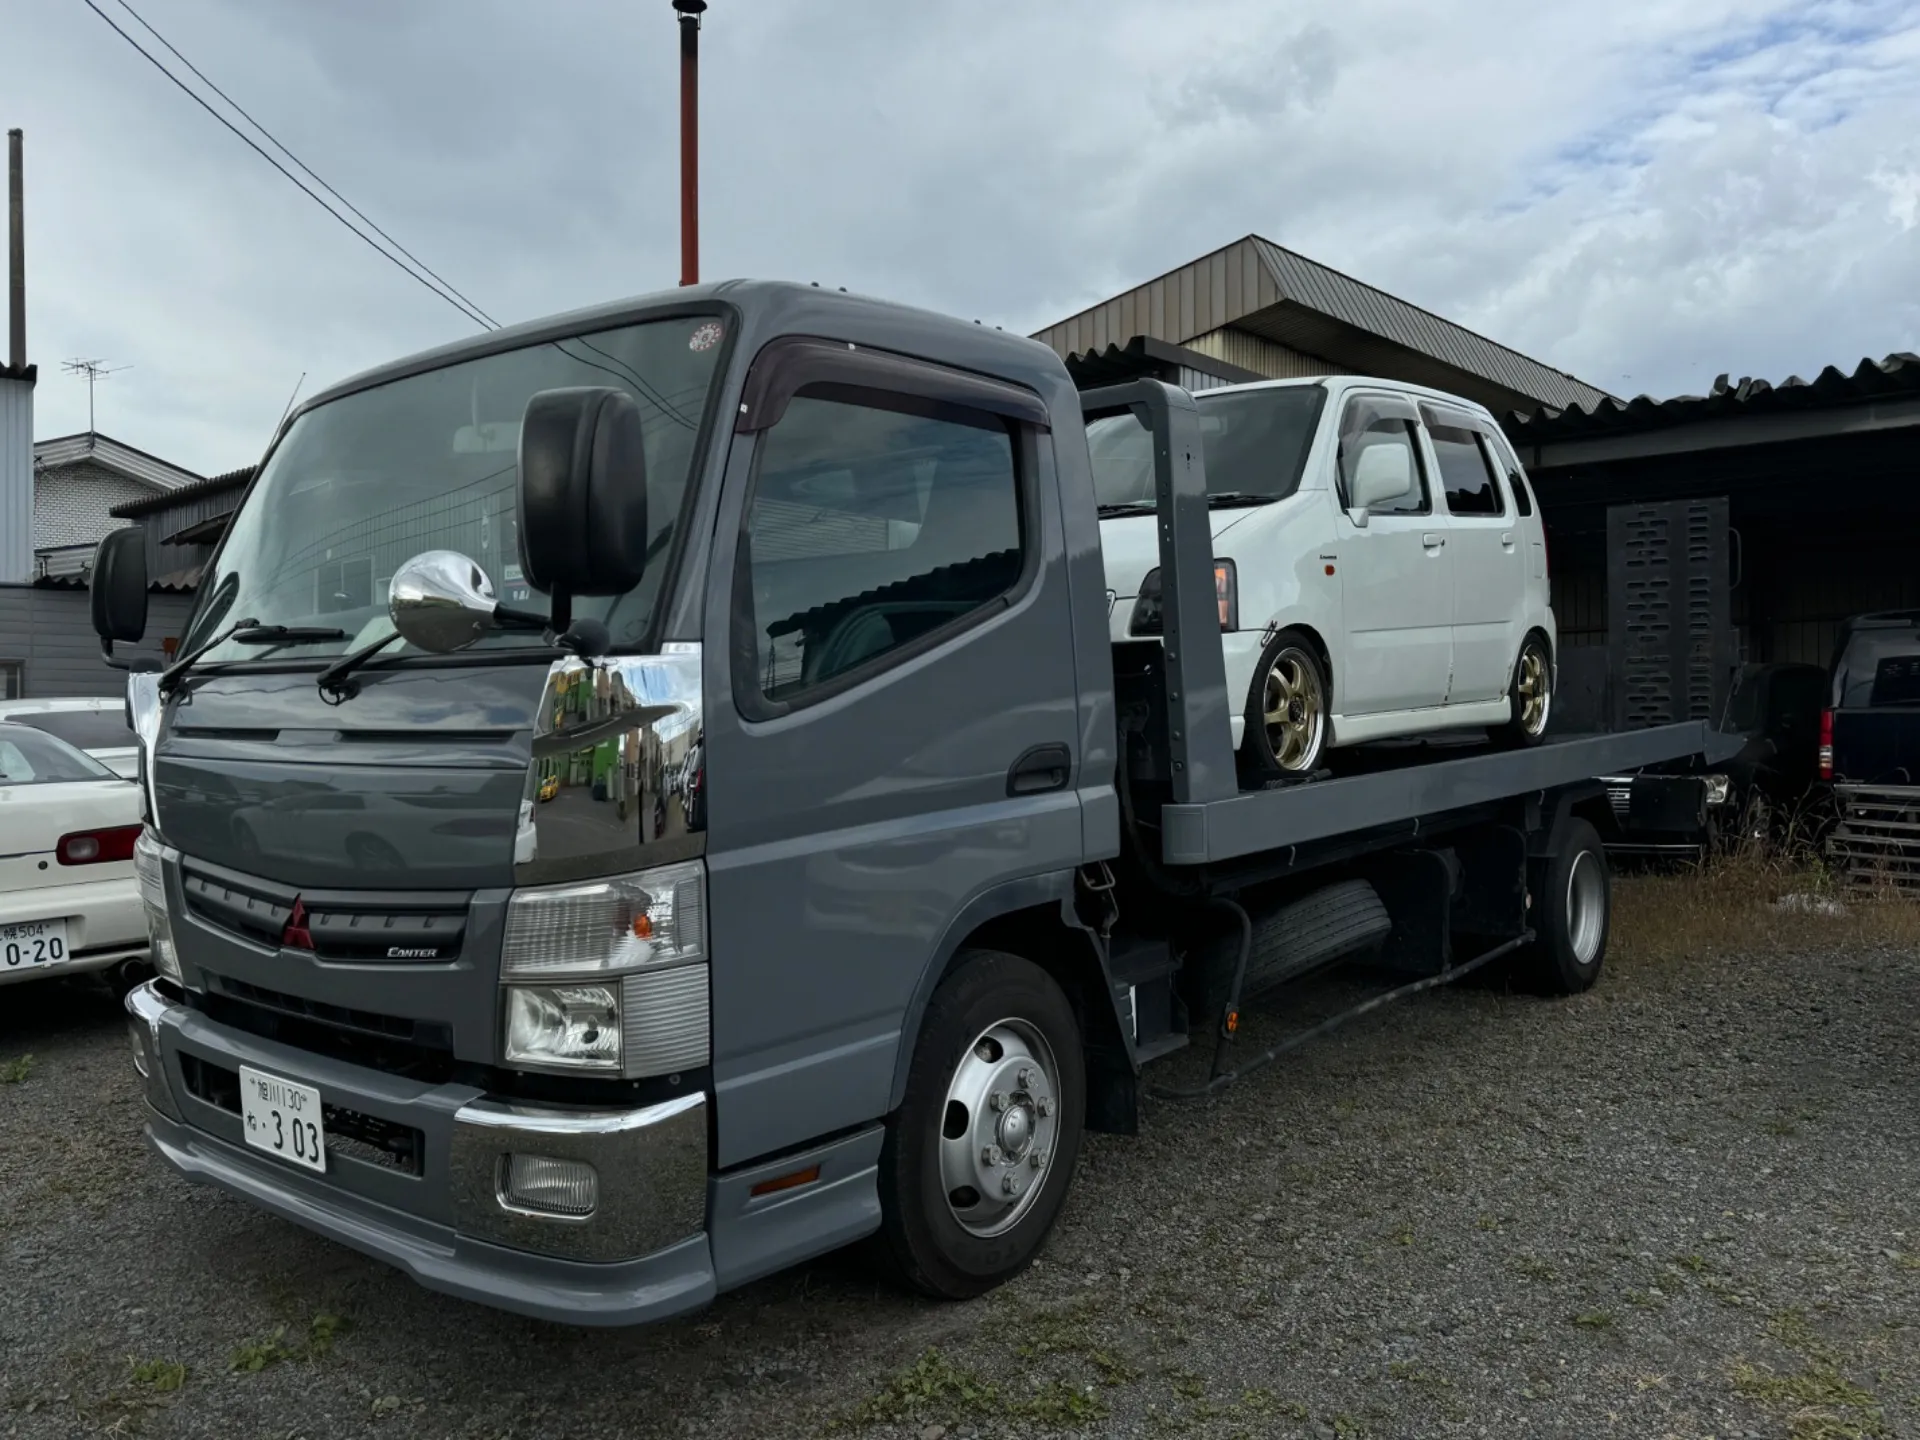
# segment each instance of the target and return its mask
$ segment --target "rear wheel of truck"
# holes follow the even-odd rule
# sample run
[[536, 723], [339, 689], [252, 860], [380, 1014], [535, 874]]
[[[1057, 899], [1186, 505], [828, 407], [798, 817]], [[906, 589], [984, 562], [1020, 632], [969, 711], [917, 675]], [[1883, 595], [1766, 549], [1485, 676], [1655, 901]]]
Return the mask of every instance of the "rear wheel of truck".
[[1533, 891], [1532, 922], [1538, 938], [1521, 953], [1516, 967], [1518, 977], [1532, 988], [1550, 995], [1571, 995], [1590, 989], [1601, 973], [1610, 931], [1611, 883], [1609, 867], [1598, 832], [1585, 819], [1569, 818], [1556, 852], [1535, 865], [1529, 881]]
[[909, 1072], [903, 1104], [887, 1124], [879, 1174], [884, 1252], [900, 1279], [922, 1292], [942, 1298], [970, 1299], [1010, 1279], [1030, 1264], [1049, 1232], [1071, 1182], [1084, 1124], [1085, 1076], [1080, 1034], [1070, 1002], [1052, 977], [1028, 960], [1000, 951], [964, 950], [928, 1004]]

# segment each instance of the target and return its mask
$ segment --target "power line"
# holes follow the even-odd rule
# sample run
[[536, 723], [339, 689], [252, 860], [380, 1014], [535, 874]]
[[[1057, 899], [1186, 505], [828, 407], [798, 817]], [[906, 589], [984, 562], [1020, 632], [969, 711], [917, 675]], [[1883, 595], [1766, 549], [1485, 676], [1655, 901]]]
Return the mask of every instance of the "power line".
[[210, 90], [227, 104], [282, 154], [400, 253], [483, 320], [496, 329], [499, 323], [375, 223], [274, 136], [243, 107], [229, 96], [135, 10], [127, 0], [118, 0], [120, 6]]
[[89, 9], [177, 87], [312, 199], [333, 218], [385, 259], [485, 329], [498, 328], [483, 313], [453, 292], [439, 288], [425, 276], [417, 272], [350, 221], [186, 84], [91, 0], [83, 0]]

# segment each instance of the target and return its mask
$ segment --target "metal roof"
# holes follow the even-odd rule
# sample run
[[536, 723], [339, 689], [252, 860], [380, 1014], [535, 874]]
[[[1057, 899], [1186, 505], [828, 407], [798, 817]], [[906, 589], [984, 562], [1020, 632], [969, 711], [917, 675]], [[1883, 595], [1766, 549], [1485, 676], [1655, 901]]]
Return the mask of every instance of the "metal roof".
[[160, 495], [122, 503], [112, 508], [109, 513], [116, 518], [137, 518], [164, 510], [186, 501], [223, 491], [242, 489], [253, 476], [256, 467], [249, 466], [186, 484]]
[[1252, 382], [1270, 378], [1257, 371], [1223, 361], [1187, 348], [1136, 334], [1123, 346], [1109, 343], [1103, 352], [1091, 349], [1064, 357], [1070, 375], [1080, 389], [1123, 383], [1165, 368], [1190, 368], [1232, 383]]
[[1589, 406], [1542, 407], [1527, 415], [1512, 417], [1505, 426], [1511, 438], [1532, 445], [1642, 433], [1708, 420], [1817, 411], [1889, 399], [1920, 398], [1920, 355], [1899, 351], [1879, 361], [1863, 358], [1850, 374], [1828, 365], [1810, 382], [1793, 375], [1776, 384], [1746, 376], [1733, 383], [1726, 374], [1719, 376], [1707, 396], [1681, 395], [1660, 402], [1643, 395], [1625, 403], [1609, 398]]
[[1609, 398], [1604, 391], [1403, 300], [1256, 235], [1251, 235], [1035, 333], [1062, 355], [1102, 354], [1109, 346], [1125, 346], [1137, 335], [1181, 345], [1221, 329], [1244, 332], [1327, 362], [1327, 371], [1375, 373], [1469, 396], [1496, 411], [1597, 404]]
[[162, 491], [175, 492], [202, 479], [197, 474], [98, 432], [84, 432], [37, 442], [33, 448], [34, 471], [90, 461]]

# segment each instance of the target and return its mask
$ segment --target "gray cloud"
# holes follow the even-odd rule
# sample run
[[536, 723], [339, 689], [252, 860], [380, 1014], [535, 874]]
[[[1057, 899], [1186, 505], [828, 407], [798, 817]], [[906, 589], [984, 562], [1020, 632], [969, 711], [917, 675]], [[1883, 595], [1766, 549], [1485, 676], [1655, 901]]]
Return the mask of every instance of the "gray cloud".
[[[1599, 11], [1507, 0], [1438, 8], [1359, 0], [1314, 15], [1256, 0], [1164, 5], [1125, 0], [1000, 9], [969, 4], [715, 0], [703, 38], [703, 270], [815, 279], [1029, 330], [1255, 229], [1615, 391], [1700, 391], [1719, 370], [1777, 376], [1920, 344], [1920, 21], [1903, 0], [1622, 0]], [[101, 428], [203, 472], [251, 461], [302, 370], [310, 388], [377, 361], [466, 333], [472, 325], [374, 256], [170, 86], [78, 3], [0, 0], [8, 64], [4, 122], [28, 130], [31, 323], [43, 436], [85, 426], [85, 387], [58, 374], [58, 359], [84, 353], [134, 365], [100, 389]], [[413, 251], [503, 321], [672, 285], [678, 271], [675, 37], [666, 0], [423, 0], [270, 7], [233, 0], [134, 0], [196, 63]]]

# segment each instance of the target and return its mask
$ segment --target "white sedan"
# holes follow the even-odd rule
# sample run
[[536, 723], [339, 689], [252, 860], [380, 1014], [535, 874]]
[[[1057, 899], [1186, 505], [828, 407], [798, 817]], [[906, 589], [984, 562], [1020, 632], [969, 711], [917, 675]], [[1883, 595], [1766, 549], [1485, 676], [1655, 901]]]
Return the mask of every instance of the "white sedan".
[[22, 725], [0, 722], [0, 986], [38, 978], [98, 971], [128, 974], [147, 960], [148, 932], [133, 863], [134, 846], [142, 830], [138, 789], [78, 749], [53, 736]]
[[138, 741], [128, 724], [125, 697], [112, 698], [84, 697], [41, 698], [0, 701], [0, 723], [20, 723], [46, 732], [85, 752], [122, 778], [136, 779], [138, 760]]

